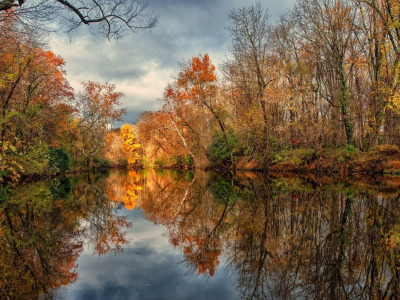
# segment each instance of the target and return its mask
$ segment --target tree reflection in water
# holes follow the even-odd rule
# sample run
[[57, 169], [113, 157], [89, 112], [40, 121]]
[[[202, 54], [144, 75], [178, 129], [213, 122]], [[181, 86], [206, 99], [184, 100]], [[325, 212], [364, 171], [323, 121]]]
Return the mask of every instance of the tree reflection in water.
[[124, 236], [123, 229], [131, 224], [125, 218], [116, 214], [117, 204], [108, 198], [104, 179], [87, 175], [79, 177], [55, 179], [51, 181], [29, 184], [10, 191], [1, 186], [0, 211], [0, 293], [2, 299], [34, 299], [40, 294], [49, 292], [53, 288], [75, 282], [77, 276], [76, 263], [85, 243], [89, 244], [95, 254], [102, 255], [108, 252], [122, 252], [122, 246], [128, 242]]
[[166, 225], [171, 244], [183, 251], [189, 269], [205, 276], [213, 276], [222, 256], [227, 262], [227, 268], [235, 278], [242, 298], [251, 299], [296, 299], [300, 298], [321, 299], [397, 299], [399, 293], [400, 248], [399, 183], [394, 179], [379, 179], [376, 185], [365, 180], [343, 183], [317, 184], [294, 178], [280, 179], [259, 176], [251, 179], [241, 176], [226, 178], [198, 173], [192, 180], [185, 179], [184, 174], [174, 173], [166, 175], [162, 173], [152, 172], [146, 177], [146, 186], [139, 202], [149, 220]]
[[76, 261], [85, 243], [89, 243], [94, 254], [101, 255], [110, 252], [121, 252], [128, 241], [123, 230], [131, 225], [129, 221], [116, 213], [119, 208], [140, 208], [147, 219], [166, 228], [170, 244], [183, 253], [185, 265], [192, 274], [213, 278], [218, 268], [225, 268], [234, 279], [241, 299], [397, 299], [400, 294], [399, 281], [400, 259], [400, 180], [395, 178], [366, 179], [342, 182], [336, 179], [292, 178], [265, 177], [252, 174], [238, 174], [234, 177], [225, 177], [201, 172], [151, 171], [131, 172], [113, 172], [107, 177], [84, 176], [70, 179], [60, 179], [23, 186], [18, 189], [0, 192], [0, 217], [1, 225], [0, 260], [1, 292], [5, 297], [27, 299], [61, 285], [73, 282], [77, 279]]

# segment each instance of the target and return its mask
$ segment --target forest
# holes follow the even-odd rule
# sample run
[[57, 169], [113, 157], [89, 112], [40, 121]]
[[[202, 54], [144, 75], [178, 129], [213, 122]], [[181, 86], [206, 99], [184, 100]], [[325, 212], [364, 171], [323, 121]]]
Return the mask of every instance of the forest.
[[[399, 148], [400, 126], [399, 66], [400, 62], [400, 3], [395, 0], [297, 0], [293, 6], [276, 21], [269, 19], [268, 10], [259, 3], [248, 7], [233, 9], [228, 14], [230, 39], [228, 43], [226, 59], [217, 68], [207, 53], [199, 53], [188, 60], [179, 63], [180, 70], [164, 90], [159, 111], [142, 111], [136, 124], [130, 124], [114, 129], [113, 122], [122, 120], [126, 110], [121, 107], [121, 94], [112, 83], [83, 82], [81, 91], [75, 92], [67, 81], [63, 58], [49, 50], [40, 30], [31, 27], [22, 27], [10, 9], [1, 9], [3, 16], [0, 27], [0, 181], [17, 181], [23, 178], [109, 167], [164, 168], [187, 168], [235, 170], [272, 170], [352, 173], [375, 172], [396, 174], [400, 172]], [[121, 34], [110, 29], [102, 32], [108, 38]], [[153, 19], [147, 27], [154, 27], [158, 19]]]
[[99, 83], [91, 81], [82, 82], [82, 90], [76, 93], [67, 81], [63, 58], [48, 50], [39, 33], [21, 30], [14, 18], [7, 18], [0, 23], [0, 110], [1, 114], [0, 131], [0, 181], [18, 181], [21, 177], [30, 177], [63, 173], [71, 169], [78, 170], [95, 165], [101, 167], [107, 163], [102, 153], [106, 144], [106, 138], [114, 121], [122, 120], [125, 110], [120, 104], [121, 93], [117, 91], [115, 85], [107, 83]]
[[136, 127], [137, 135], [144, 145], [145, 163], [161, 166], [192, 163], [197, 166], [212, 166], [219, 168], [262, 170], [339, 171], [344, 168], [349, 168], [351, 172], [397, 172], [400, 163], [394, 158], [399, 152], [399, 113], [400, 5], [398, 1], [324, 0], [297, 0], [293, 7], [273, 23], [268, 16], [268, 11], [259, 4], [232, 10], [228, 16], [230, 38], [226, 60], [216, 68], [207, 53], [196, 55], [186, 62], [180, 63], [180, 71], [165, 89], [160, 110], [142, 113]]

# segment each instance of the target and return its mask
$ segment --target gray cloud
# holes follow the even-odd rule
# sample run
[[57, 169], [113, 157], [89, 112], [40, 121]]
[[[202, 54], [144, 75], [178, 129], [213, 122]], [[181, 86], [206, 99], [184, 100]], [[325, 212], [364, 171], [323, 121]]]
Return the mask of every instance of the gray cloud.
[[[119, 42], [109, 41], [100, 36], [92, 35], [87, 27], [80, 27], [74, 32], [71, 43], [67, 36], [53, 36], [50, 42], [52, 49], [66, 60], [67, 76], [74, 88], [79, 89], [82, 81], [92, 80], [102, 82], [107, 81], [115, 84], [125, 95], [123, 103], [131, 114], [126, 119], [127, 123], [135, 119], [139, 111], [158, 108], [157, 98], [162, 96], [162, 92], [167, 83], [171, 81], [170, 77], [179, 71], [177, 62], [188, 59], [196, 54], [208, 52], [213, 62], [217, 65], [222, 62], [229, 38], [229, 34], [225, 28], [228, 24], [227, 15], [234, 8], [244, 7], [255, 3], [257, 1], [235, 0], [150, 0], [150, 8], [155, 14], [159, 14], [160, 18], [158, 26], [151, 30], [144, 31], [133, 37], [127, 36]], [[273, 0], [265, 0], [260, 3], [269, 10], [271, 19], [276, 18], [287, 9], [294, 0], [283, 0], [278, 2]]]

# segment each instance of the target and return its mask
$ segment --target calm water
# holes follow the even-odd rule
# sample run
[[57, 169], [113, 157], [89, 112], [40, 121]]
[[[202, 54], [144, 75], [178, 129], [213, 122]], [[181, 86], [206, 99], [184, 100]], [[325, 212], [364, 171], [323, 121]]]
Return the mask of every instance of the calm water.
[[164, 171], [124, 172], [113, 171], [108, 174], [62, 178], [0, 190], [0, 299], [244, 299], [396, 299], [400, 297], [400, 178], [385, 177], [343, 181], [335, 178], [283, 178], [250, 174], [238, 174], [232, 178], [209, 173]]

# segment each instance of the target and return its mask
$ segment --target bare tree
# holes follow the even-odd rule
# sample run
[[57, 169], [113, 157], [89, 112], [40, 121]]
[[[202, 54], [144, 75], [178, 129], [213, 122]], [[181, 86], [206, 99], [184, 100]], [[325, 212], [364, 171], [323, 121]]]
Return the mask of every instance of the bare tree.
[[109, 39], [113, 38], [118, 39], [122, 37], [128, 32], [136, 33], [140, 30], [155, 27], [158, 21], [158, 16], [151, 13], [147, 12], [148, 5], [148, 1], [144, 0], [27, 0], [0, 0], [0, 11], [4, 12], [0, 17], [0, 21], [10, 18], [16, 19], [20, 24], [48, 31], [55, 31], [63, 28], [69, 34], [75, 29], [84, 24], [90, 26], [91, 32], [103, 35]]
[[254, 5], [247, 7], [232, 10], [228, 16], [230, 23], [226, 30], [230, 31], [232, 39], [228, 49], [230, 56], [228, 60], [223, 64], [222, 69], [228, 82], [233, 86], [239, 87], [239, 92], [243, 98], [238, 100], [244, 104], [244, 111], [248, 111], [251, 107], [262, 110], [263, 127], [261, 151], [267, 154], [270, 150], [269, 141], [271, 126], [270, 117], [267, 112], [267, 102], [265, 92], [267, 88], [276, 78], [273, 70], [275, 66], [274, 62], [274, 58], [271, 53], [270, 28], [268, 11], [263, 9], [259, 2]]
[[346, 140], [348, 144], [353, 141], [354, 124], [351, 107], [352, 96], [349, 84], [349, 73], [351, 69], [349, 62], [353, 61], [356, 54], [351, 49], [354, 37], [356, 11], [349, 1], [343, 0], [325, 0], [321, 1], [313, 0], [301, 0], [296, 3], [295, 9], [292, 12], [291, 16], [298, 35], [298, 40], [304, 42], [304, 47], [308, 47], [311, 55], [315, 56], [316, 64], [316, 73], [315, 88], [322, 97], [334, 108], [333, 113], [341, 118], [342, 126], [346, 135]]

